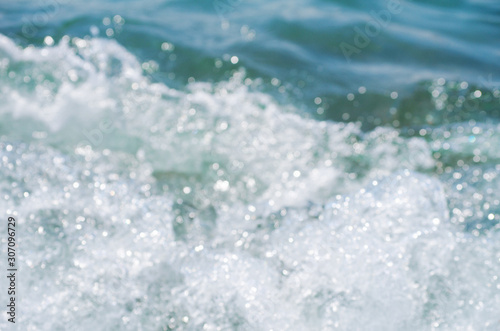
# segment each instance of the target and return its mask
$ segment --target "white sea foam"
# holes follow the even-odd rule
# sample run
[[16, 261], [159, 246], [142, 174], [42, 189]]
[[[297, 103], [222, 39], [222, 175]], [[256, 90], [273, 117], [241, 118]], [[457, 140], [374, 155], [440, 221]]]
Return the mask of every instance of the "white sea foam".
[[[0, 37], [2, 63], [0, 115], [3, 135], [0, 145], [0, 209], [14, 213], [18, 220], [21, 299], [20, 323], [30, 330], [88, 329], [271, 330], [449, 330], [498, 330], [499, 323], [496, 309], [500, 302], [499, 238], [494, 229], [478, 236], [464, 231], [449, 205], [448, 197], [456, 200], [453, 181], [431, 174], [437, 164], [432, 152], [450, 153], [450, 158], [475, 154], [454, 130], [436, 145], [421, 138], [404, 138], [396, 129], [380, 128], [365, 134], [356, 124], [322, 122], [300, 116], [293, 106], [279, 104], [270, 96], [247, 87], [243, 72], [236, 72], [230, 80], [216, 84], [191, 83], [183, 90], [174, 90], [161, 83], [153, 83], [143, 75], [139, 60], [114, 41], [97, 39], [64, 41], [53, 47], [19, 49], [7, 37]], [[498, 183], [495, 165], [482, 170], [484, 192]], [[499, 139], [498, 133], [483, 124], [475, 136], [493, 143]], [[99, 129], [104, 119], [112, 120], [112, 130]], [[487, 198], [496, 218], [495, 193]], [[38, 81], [32, 86], [25, 76]], [[492, 150], [487, 157], [499, 157]]]

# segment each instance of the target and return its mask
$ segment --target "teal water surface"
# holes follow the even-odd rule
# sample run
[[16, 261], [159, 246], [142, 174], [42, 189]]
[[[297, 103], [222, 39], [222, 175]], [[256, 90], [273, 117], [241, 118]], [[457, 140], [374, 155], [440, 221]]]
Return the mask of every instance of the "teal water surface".
[[[0, 2], [0, 211], [18, 220], [19, 305], [18, 324], [25, 330], [500, 330], [498, 310], [500, 303], [500, 50], [500, 2], [484, 0], [390, 1], [277, 0], [143, 1], [52, 0]], [[11, 327], [5, 319], [0, 320], [0, 329]]]

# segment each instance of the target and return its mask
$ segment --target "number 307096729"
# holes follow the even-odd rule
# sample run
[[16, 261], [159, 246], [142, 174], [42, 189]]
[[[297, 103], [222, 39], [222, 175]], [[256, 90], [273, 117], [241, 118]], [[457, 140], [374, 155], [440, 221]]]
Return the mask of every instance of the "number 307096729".
[[13, 217], [9, 217], [8, 220], [8, 244], [7, 242], [8, 248], [8, 263], [11, 268], [15, 267], [16, 258], [15, 245], [15, 220]]

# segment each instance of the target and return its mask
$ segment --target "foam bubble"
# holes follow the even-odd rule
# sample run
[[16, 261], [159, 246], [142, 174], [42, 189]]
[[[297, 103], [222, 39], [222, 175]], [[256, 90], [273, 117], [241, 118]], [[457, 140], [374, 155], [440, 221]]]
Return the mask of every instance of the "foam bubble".
[[[245, 73], [239, 70], [227, 81], [216, 83], [191, 83], [178, 91], [144, 77], [139, 61], [115, 41], [96, 39], [61, 41], [56, 46], [20, 49], [6, 37], [0, 37], [0, 52], [7, 59], [1, 67], [2, 92], [7, 101], [0, 106], [3, 136], [0, 141], [0, 209], [14, 213], [19, 223], [20, 266], [23, 303], [20, 321], [30, 329], [57, 329], [72, 325], [100, 329], [177, 329], [182, 330], [253, 329], [298, 330], [321, 329], [427, 330], [432, 329], [496, 329], [499, 324], [496, 309], [500, 300], [497, 219], [497, 152], [490, 148], [478, 150], [477, 142], [493, 145], [499, 139], [494, 127], [475, 122], [469, 127], [428, 129], [422, 137], [406, 137], [392, 127], [363, 132], [358, 124], [319, 121], [302, 116], [294, 106], [279, 103], [269, 95], [244, 85]], [[464, 230], [460, 224], [483, 225], [490, 223], [483, 233]], [[472, 210], [476, 218], [460, 218], [456, 211]], [[475, 156], [486, 157], [489, 161], [474, 162]], [[464, 178], [476, 184], [463, 187]]]

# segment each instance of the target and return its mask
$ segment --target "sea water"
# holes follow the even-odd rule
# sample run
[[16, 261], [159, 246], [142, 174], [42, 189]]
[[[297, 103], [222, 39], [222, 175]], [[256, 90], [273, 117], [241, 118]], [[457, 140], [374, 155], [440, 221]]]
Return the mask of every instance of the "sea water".
[[[0, 212], [16, 218], [18, 251], [18, 326], [26, 330], [500, 330], [500, 66], [499, 57], [500, 7], [496, 1], [293, 1], [52, 1], [45, 2], [17, 1], [0, 5]], [[6, 257], [6, 235], [2, 234], [2, 251]], [[10, 325], [3, 316], [0, 322], [2, 331]]]

